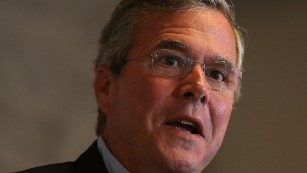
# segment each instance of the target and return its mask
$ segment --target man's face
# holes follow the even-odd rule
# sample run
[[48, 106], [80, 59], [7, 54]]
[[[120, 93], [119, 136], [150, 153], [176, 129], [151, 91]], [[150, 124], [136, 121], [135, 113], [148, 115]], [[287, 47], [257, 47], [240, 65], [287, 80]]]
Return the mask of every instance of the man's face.
[[[197, 62], [185, 77], [171, 77], [159, 74], [152, 69], [150, 57], [144, 57], [128, 62], [125, 66], [120, 76], [105, 75], [105, 69], [97, 72], [97, 81], [106, 85], [96, 85], [97, 98], [100, 108], [106, 115], [106, 122], [104, 131], [102, 135], [109, 149], [122, 164], [131, 172], [201, 172], [214, 156], [219, 149], [225, 133], [231, 113], [234, 97], [234, 90], [217, 91], [210, 88], [200, 65]], [[208, 63], [212, 62], [215, 56], [222, 57], [236, 67], [236, 50], [235, 39], [232, 28], [224, 16], [219, 12], [208, 9], [199, 9], [166, 14], [158, 13], [147, 13], [142, 16], [137, 25], [136, 39], [128, 54], [128, 59], [144, 56], [161, 49], [176, 51], [192, 58], [196, 61]]]

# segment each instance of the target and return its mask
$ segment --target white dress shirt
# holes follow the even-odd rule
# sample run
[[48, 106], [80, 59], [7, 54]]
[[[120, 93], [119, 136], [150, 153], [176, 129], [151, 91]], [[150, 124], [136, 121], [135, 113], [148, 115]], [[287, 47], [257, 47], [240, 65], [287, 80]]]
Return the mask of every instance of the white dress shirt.
[[129, 173], [126, 169], [113, 155], [107, 147], [102, 137], [100, 136], [99, 135], [97, 142], [98, 149], [102, 157], [107, 169], [109, 173]]

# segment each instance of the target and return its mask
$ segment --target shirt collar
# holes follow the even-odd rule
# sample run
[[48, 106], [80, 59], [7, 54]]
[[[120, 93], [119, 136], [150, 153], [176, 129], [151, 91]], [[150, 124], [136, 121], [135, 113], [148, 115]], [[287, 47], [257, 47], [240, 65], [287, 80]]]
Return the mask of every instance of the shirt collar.
[[102, 137], [100, 136], [99, 136], [97, 142], [98, 149], [102, 157], [107, 169], [109, 173], [129, 173], [126, 169], [113, 155], [109, 150], [106, 145]]

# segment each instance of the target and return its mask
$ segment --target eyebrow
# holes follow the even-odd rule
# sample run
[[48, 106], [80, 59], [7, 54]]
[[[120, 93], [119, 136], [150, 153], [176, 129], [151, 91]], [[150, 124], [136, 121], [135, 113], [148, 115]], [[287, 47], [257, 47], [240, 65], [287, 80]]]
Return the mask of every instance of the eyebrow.
[[212, 62], [215, 64], [218, 64], [224, 67], [225, 67], [230, 70], [233, 71], [236, 69], [234, 65], [228, 58], [218, 55], [214, 55], [212, 58]]
[[180, 41], [176, 40], [164, 39], [160, 41], [155, 47], [155, 49], [170, 49], [177, 50], [181, 51], [186, 52], [188, 49], [186, 45]]

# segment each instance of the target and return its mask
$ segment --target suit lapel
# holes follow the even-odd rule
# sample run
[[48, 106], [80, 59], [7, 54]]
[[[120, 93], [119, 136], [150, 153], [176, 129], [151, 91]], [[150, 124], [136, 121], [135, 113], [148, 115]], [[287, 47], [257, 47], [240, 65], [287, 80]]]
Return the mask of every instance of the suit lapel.
[[81, 173], [89, 173], [87, 172], [96, 173], [108, 173], [103, 160], [99, 152], [97, 145], [97, 141], [96, 141], [81, 155], [80, 155], [78, 159], [74, 162], [75, 170], [79, 170], [76, 172]]

